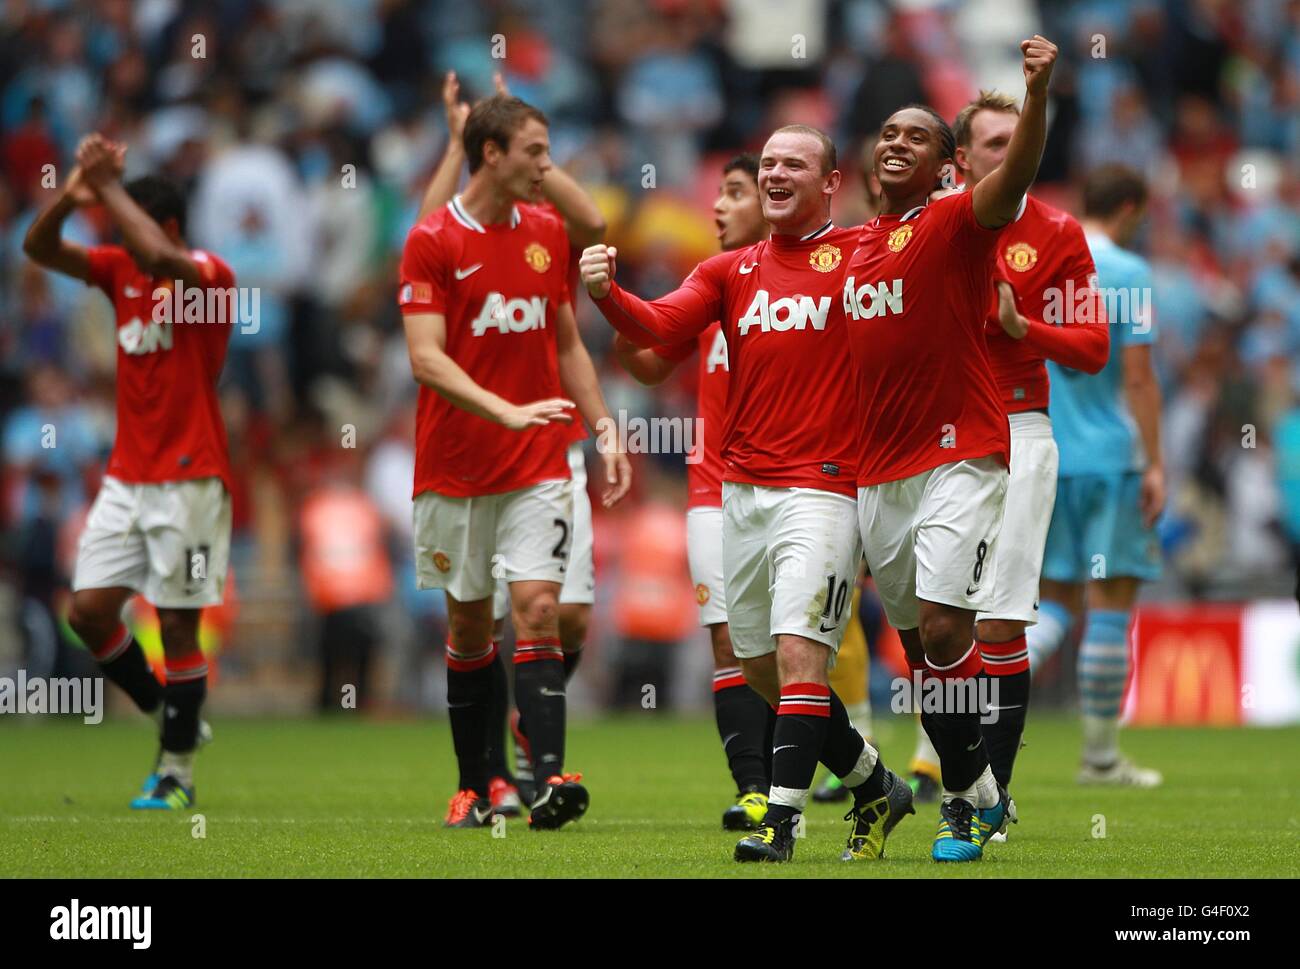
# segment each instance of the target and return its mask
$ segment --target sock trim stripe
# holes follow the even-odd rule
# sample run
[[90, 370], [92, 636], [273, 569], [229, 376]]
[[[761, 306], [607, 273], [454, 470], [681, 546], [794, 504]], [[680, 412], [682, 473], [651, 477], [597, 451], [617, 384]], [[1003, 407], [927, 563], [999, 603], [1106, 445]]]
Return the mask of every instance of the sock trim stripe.
[[524, 663], [547, 660], [552, 661], [563, 662], [563, 653], [557, 641], [551, 640], [539, 641], [545, 643], [551, 643], [555, 645], [522, 645], [517, 642], [513, 659], [513, 664], [518, 665]]
[[166, 682], [169, 684], [196, 681], [205, 678], [208, 672], [208, 668], [206, 664], [196, 668], [189, 668], [182, 670], [175, 670], [170, 667], [166, 669]]
[[208, 669], [207, 659], [200, 649], [180, 658], [164, 657], [164, 666], [167, 683], [184, 682], [200, 679], [207, 675]]
[[734, 671], [718, 671], [714, 677], [712, 687], [714, 694], [725, 690], [747, 686], [744, 676], [738, 669]]
[[927, 656], [926, 663], [930, 675], [946, 680], [964, 679], [976, 676], [983, 668], [983, 662], [980, 651], [973, 641], [970, 647], [958, 661], [945, 666], [938, 666], [932, 663]]
[[990, 676], [1012, 676], [1026, 671], [1030, 668], [1029, 651], [1025, 637], [1022, 636], [1009, 641], [1000, 643], [977, 642], [985, 670]]
[[785, 715], [802, 715], [830, 719], [830, 706], [829, 699], [821, 699], [814, 697], [797, 697], [783, 697], [777, 711], [778, 716]]
[[98, 652], [93, 649], [89, 650], [98, 663], [104, 664], [112, 661], [120, 656], [128, 647], [133, 637], [129, 629], [123, 624], [119, 624], [118, 628], [103, 647]]
[[497, 645], [496, 641], [490, 641], [486, 649], [473, 653], [464, 653], [456, 652], [450, 643], [446, 643], [446, 659], [449, 670], [460, 672], [470, 672], [488, 667], [494, 661], [497, 655]]

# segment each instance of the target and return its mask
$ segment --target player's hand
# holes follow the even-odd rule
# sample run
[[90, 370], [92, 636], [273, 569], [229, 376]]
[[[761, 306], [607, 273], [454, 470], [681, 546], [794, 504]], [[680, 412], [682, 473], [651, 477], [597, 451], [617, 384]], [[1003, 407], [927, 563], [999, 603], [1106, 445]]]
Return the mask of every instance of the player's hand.
[[1020, 46], [1023, 56], [1023, 69], [1026, 81], [1027, 94], [1044, 95], [1047, 91], [1051, 74], [1058, 52], [1057, 46], [1037, 33], [1030, 39], [1021, 42]]
[[462, 143], [464, 128], [471, 109], [469, 105], [460, 100], [458, 80], [454, 71], [450, 71], [445, 75], [442, 96], [451, 142], [456, 143]]
[[1001, 280], [997, 280], [999, 322], [1006, 333], [1014, 339], [1020, 340], [1025, 337], [1029, 329], [1029, 321], [1019, 314], [1015, 301], [1014, 290], [1010, 284]]
[[1141, 479], [1139, 503], [1144, 525], [1149, 528], [1153, 526], [1163, 510], [1166, 500], [1166, 484], [1163, 466], [1153, 465], [1144, 471]]
[[124, 158], [127, 146], [108, 141], [97, 133], [84, 138], [77, 148], [76, 158], [82, 179], [92, 188], [96, 189], [100, 186], [120, 178], [124, 169]]
[[92, 207], [98, 204], [99, 200], [95, 191], [86, 181], [78, 165], [73, 170], [68, 179], [64, 191], [74, 206], [78, 208]]
[[571, 424], [574, 420], [569, 412], [576, 407], [574, 402], [563, 398], [554, 398], [513, 406], [502, 415], [501, 424], [510, 430], [518, 431], [537, 426], [544, 426], [553, 422]]
[[593, 299], [602, 299], [609, 295], [616, 268], [616, 248], [601, 243], [584, 249], [579, 261], [580, 277]]
[[626, 496], [631, 487], [632, 475], [631, 465], [625, 453], [621, 449], [616, 451], [602, 451], [601, 456], [605, 470], [606, 487], [602, 493], [602, 506], [607, 509], [611, 508]]
[[493, 73], [493, 81], [495, 92], [498, 96], [509, 97], [510, 93], [502, 72], [498, 71]]

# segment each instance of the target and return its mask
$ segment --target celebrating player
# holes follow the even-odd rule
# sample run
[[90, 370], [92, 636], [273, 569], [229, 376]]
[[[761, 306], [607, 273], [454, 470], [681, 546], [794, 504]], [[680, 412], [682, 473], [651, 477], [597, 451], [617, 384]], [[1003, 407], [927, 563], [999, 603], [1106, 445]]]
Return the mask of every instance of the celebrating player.
[[[415, 497], [417, 580], [422, 588], [445, 588], [449, 611], [448, 701], [460, 778], [445, 821], [448, 826], [477, 827], [489, 818], [487, 753], [493, 679], [500, 663], [492, 635], [494, 567], [509, 583], [517, 641], [515, 663], [517, 702], [528, 723], [539, 785], [529, 819], [534, 828], [555, 828], [584, 814], [589, 797], [578, 776], [563, 774], [565, 727], [564, 663], [558, 635], [558, 594], [564, 575], [573, 521], [573, 484], [565, 454], [566, 428], [573, 406], [590, 425], [608, 416], [593, 366], [577, 332], [568, 280], [568, 241], [561, 221], [526, 202], [536, 199], [551, 168], [547, 120], [540, 111], [516, 98], [498, 95], [476, 104], [465, 120], [464, 144], [471, 177], [465, 191], [412, 229], [404, 251], [399, 294], [414, 377], [421, 384], [417, 426]], [[630, 467], [620, 448], [603, 453], [608, 485], [602, 499], [608, 507], [622, 498], [630, 485]]]
[[838, 302], [844, 252], [857, 232], [835, 227], [829, 217], [830, 202], [841, 181], [833, 143], [819, 130], [794, 124], [776, 130], [761, 154], [758, 183], [763, 213], [773, 231], [771, 239], [715, 256], [698, 265], [679, 289], [653, 302], [643, 301], [614, 284], [616, 251], [604, 245], [587, 248], [580, 261], [583, 281], [605, 317], [633, 344], [643, 347], [678, 344], [697, 336], [718, 320], [726, 340], [731, 377], [722, 447], [723, 562], [727, 614], [732, 644], [748, 683], [776, 708], [769, 805], [760, 827], [737, 844], [737, 861], [785, 861], [792, 858], [796, 831], [819, 759], [855, 792], [846, 859], [880, 856], [888, 833], [911, 808], [911, 792], [853, 727], [843, 705], [827, 685], [827, 670], [843, 634], [861, 550], [854, 526], [855, 436], [844, 423], [858, 406], [852, 364], [843, 349], [844, 319]]
[[[595, 589], [592, 516], [583, 443], [588, 431], [580, 420], [568, 425], [566, 458], [572, 475], [574, 509], [571, 538], [559, 598], [559, 633], [566, 685], [579, 664], [589, 625]], [[512, 778], [506, 762], [504, 739], [509, 708], [509, 684], [504, 665], [494, 665], [488, 739], [488, 797], [494, 812], [511, 818], [520, 814], [520, 796], [531, 804], [537, 794], [526, 722], [517, 712], [509, 719], [516, 746], [516, 776]], [[605, 221], [597, 205], [575, 180], [559, 167], [550, 167], [542, 181], [541, 206], [563, 222], [570, 249], [570, 288], [576, 287], [577, 252], [604, 239]], [[443, 99], [449, 134], [447, 150], [423, 195], [419, 219], [448, 203], [456, 192], [465, 158], [464, 127], [471, 107], [459, 99], [459, 84], [454, 71], [444, 77]], [[510, 607], [509, 587], [503, 573], [498, 576], [493, 598], [494, 636], [499, 642]], [[502, 75], [496, 73], [493, 78], [497, 95], [510, 96]]]
[[[222, 602], [230, 542], [231, 512], [227, 442], [216, 391], [234, 321], [234, 275], [214, 253], [189, 249], [184, 242], [185, 202], [179, 190], [163, 178], [148, 176], [120, 184], [125, 148], [94, 134], [83, 140], [65, 189], [29, 228], [23, 250], [37, 263], [101, 288], [113, 302], [117, 327], [116, 438], [101, 488], [93, 504], [78, 547], [69, 622], [111, 680], [160, 725], [161, 749], [146, 791], [130, 803], [136, 809], [184, 809], [194, 804], [193, 759], [201, 738], [200, 709], [206, 694], [207, 665], [197, 639], [201, 608]], [[138, 643], [121, 621], [122, 606], [138, 592], [157, 608], [165, 659], [166, 682], [160, 686]], [[61, 225], [75, 207], [103, 205], [122, 235], [123, 244], [84, 248], [61, 238]]]
[[1057, 48], [1037, 35], [1022, 43], [1027, 91], [1024, 107], [1001, 164], [972, 189], [926, 204], [955, 155], [953, 132], [936, 112], [920, 106], [905, 107], [887, 118], [874, 152], [874, 169], [882, 188], [881, 214], [865, 225], [847, 270], [843, 294], [850, 346], [861, 377], [859, 488], [858, 501], [863, 547], [889, 621], [898, 630], [912, 668], [942, 682], [940, 709], [922, 709], [922, 722], [939, 754], [944, 786], [940, 823], [931, 856], [940, 861], [978, 860], [988, 834], [1006, 825], [1010, 802], [990, 771], [974, 688], [983, 661], [973, 638], [975, 613], [991, 605], [992, 579], [1008, 477], [1009, 430], [984, 341], [984, 321], [993, 297], [993, 253], [1002, 227], [1013, 220], [1035, 175], [1045, 138], [1046, 91]]
[[[1023, 733], [1029, 697], [1030, 672], [1024, 629], [1037, 621], [1039, 583], [1045, 541], [1055, 499], [1058, 456], [1048, 412], [1048, 377], [1044, 359], [1091, 374], [1105, 366], [1110, 342], [1103, 310], [1092, 288], [1097, 274], [1082, 230], [1074, 217], [1027, 195], [1015, 219], [1003, 231], [995, 253], [999, 274], [1014, 283], [1001, 282], [985, 326], [986, 343], [1001, 399], [1009, 417], [1011, 448], [1010, 473], [997, 555], [993, 561], [993, 600], [976, 618], [976, 634], [987, 675], [999, 678], [998, 717], [982, 726], [994, 778], [1007, 789]], [[969, 191], [1003, 163], [1020, 111], [1013, 97], [982, 91], [979, 98], [962, 109], [954, 124], [956, 166]], [[1062, 303], [1068, 310], [1060, 320], [1055, 318]]]
[[1141, 175], [1120, 165], [1099, 167], [1089, 175], [1084, 188], [1084, 228], [1120, 348], [1096, 377], [1050, 361], [1052, 425], [1060, 453], [1059, 483], [1045, 551], [1040, 622], [1028, 632], [1030, 659], [1036, 669], [1064, 641], [1075, 618], [1084, 614], [1086, 582], [1086, 614], [1078, 667], [1084, 734], [1079, 783], [1155, 787], [1163, 781], [1159, 771], [1138, 766], [1120, 753], [1118, 742], [1121, 702], [1129, 670], [1128, 629], [1140, 582], [1160, 577], [1159, 545], [1153, 528], [1166, 500], [1160, 445], [1160, 394], [1150, 357], [1156, 331], [1150, 305], [1153, 284], [1150, 267], [1143, 258], [1123, 248], [1133, 237], [1143, 217], [1148, 192]]
[[[713, 698], [717, 728], [737, 791], [736, 801], [723, 812], [723, 828], [729, 830], [753, 830], [766, 814], [769, 784], [768, 761], [775, 718], [768, 703], [747, 684], [732, 647], [727, 620], [723, 572], [722, 485], [723, 468], [721, 447], [730, 377], [726, 337], [716, 321], [694, 338], [673, 346], [639, 349], [619, 333], [614, 344], [624, 368], [648, 386], [663, 383], [678, 365], [699, 349], [698, 419], [703, 428], [703, 439], [696, 444], [702, 451], [688, 467], [687, 539], [690, 570], [699, 608], [701, 625], [709, 629], [714, 661]], [[753, 245], [769, 235], [758, 190], [758, 157], [743, 153], [724, 165], [722, 185], [713, 209], [719, 240], [724, 253]]]

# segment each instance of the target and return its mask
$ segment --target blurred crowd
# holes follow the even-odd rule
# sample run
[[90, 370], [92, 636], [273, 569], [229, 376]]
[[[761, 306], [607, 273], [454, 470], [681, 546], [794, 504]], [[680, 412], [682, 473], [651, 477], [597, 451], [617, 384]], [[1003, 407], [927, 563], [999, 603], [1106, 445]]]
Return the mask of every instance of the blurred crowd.
[[[493, 72], [549, 115], [554, 153], [602, 205], [628, 286], [650, 296], [668, 290], [717, 245], [710, 209], [723, 161], [780, 124], [800, 120], [833, 132], [846, 178], [834, 214], [849, 225], [871, 214], [859, 159], [886, 114], [905, 102], [929, 102], [950, 118], [982, 86], [1022, 92], [1017, 40], [1039, 31], [1060, 44], [1049, 143], [1036, 192], [1077, 213], [1077, 185], [1091, 166], [1119, 160], [1146, 172], [1154, 195], [1140, 247], [1155, 266], [1158, 367], [1165, 398], [1164, 447], [1172, 497], [1160, 530], [1169, 566], [1157, 597], [1235, 597], [1287, 590], [1300, 528], [1300, 4], [1297, 0], [624, 0], [219, 0], [201, 3], [178, 0], [0, 0], [0, 443], [3, 457], [0, 641], [54, 637], [76, 533], [112, 440], [114, 341], [110, 304], [97, 291], [35, 268], [20, 252], [27, 225], [67, 177], [78, 138], [95, 129], [129, 145], [126, 175], [165, 172], [189, 192], [188, 244], [217, 251], [261, 298], [260, 324], [234, 333], [221, 391], [236, 476], [234, 565], [240, 647], [229, 662], [256, 665], [247, 644], [305, 643], [335, 610], [372, 607], [386, 617], [377, 642], [409, 643], [390, 660], [390, 677], [417, 702], [429, 690], [428, 641], [441, 642], [439, 596], [415, 593], [410, 558], [414, 391], [394, 296], [397, 259], [447, 135], [439, 94], [443, 72], [454, 68], [468, 98], [490, 93]], [[682, 455], [641, 455], [632, 498], [613, 513], [597, 510], [598, 603], [593, 640], [674, 642], [697, 634], [683, 548], [662, 541], [664, 520], [681, 524], [684, 498]], [[609, 329], [580, 294], [578, 317], [613, 411], [668, 417], [693, 414], [693, 367], [660, 388], [641, 388], [615, 365]], [[312, 556], [332, 554], [313, 501], [328, 498], [367, 525], [350, 531], [362, 582], [320, 580]], [[636, 565], [648, 553], [670, 560], [685, 596], [643, 609]], [[96, 210], [79, 210], [65, 231], [86, 245], [112, 237]], [[57, 447], [42, 443], [46, 426], [57, 428]]]

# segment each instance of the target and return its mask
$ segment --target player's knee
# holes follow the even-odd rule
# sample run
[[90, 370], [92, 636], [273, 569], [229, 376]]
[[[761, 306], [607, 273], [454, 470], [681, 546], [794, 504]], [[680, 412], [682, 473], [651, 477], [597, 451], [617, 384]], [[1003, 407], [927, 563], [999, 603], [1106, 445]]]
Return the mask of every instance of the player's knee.
[[775, 706], [779, 701], [780, 687], [773, 655], [740, 661], [741, 668], [747, 684], [767, 701], [771, 705]]
[[1022, 622], [1013, 620], [987, 619], [976, 623], [976, 635], [981, 642], [990, 643], [1004, 643], [1016, 639], [1024, 634], [1026, 624]]
[[729, 633], [729, 626], [725, 623], [719, 623], [710, 626], [711, 646], [715, 669], [723, 669], [737, 666], [737, 658], [734, 653]]
[[831, 649], [823, 644], [796, 636], [778, 636], [777, 652], [780, 681], [783, 684], [796, 683], [827, 683], [827, 667]]
[[68, 617], [69, 625], [77, 635], [87, 646], [98, 647], [104, 638], [112, 632], [118, 620], [118, 616], [109, 609], [103, 601], [92, 594], [78, 592], [73, 595]]
[[198, 647], [197, 635], [198, 615], [190, 615], [188, 611], [159, 610], [159, 630], [165, 651], [172, 654], [188, 652]]
[[493, 623], [490, 614], [486, 619], [478, 614], [454, 612], [448, 617], [448, 637], [453, 646], [459, 651], [474, 651], [487, 645], [492, 637]]
[[558, 630], [559, 614], [557, 595], [550, 591], [540, 591], [531, 593], [514, 603], [516, 632], [531, 637], [548, 634], [555, 635]]
[[944, 610], [922, 616], [919, 628], [921, 638], [927, 656], [943, 659], [956, 650], [961, 655], [971, 644], [973, 632], [970, 621]]

